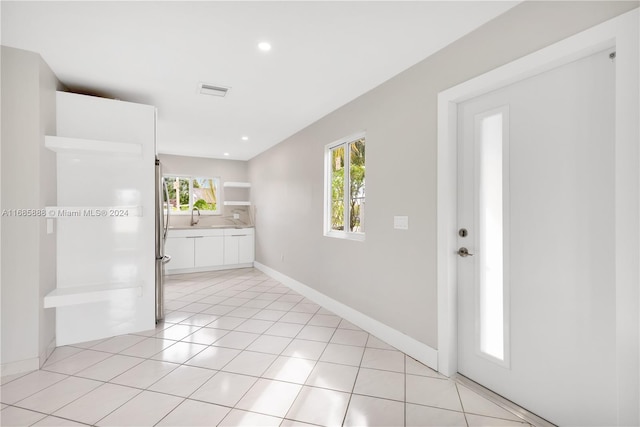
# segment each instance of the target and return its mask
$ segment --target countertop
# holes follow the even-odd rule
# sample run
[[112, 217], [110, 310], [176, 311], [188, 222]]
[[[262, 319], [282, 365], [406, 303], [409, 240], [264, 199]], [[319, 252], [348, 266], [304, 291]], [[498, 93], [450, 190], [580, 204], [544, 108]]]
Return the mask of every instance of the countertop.
[[209, 229], [241, 229], [254, 228], [254, 225], [196, 225], [192, 226], [168, 226], [169, 230], [188, 230]]

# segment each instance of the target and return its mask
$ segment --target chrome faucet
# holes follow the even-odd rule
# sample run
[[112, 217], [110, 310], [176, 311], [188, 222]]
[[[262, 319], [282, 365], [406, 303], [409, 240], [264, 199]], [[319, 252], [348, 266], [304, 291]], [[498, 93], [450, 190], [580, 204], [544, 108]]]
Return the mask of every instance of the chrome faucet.
[[[200, 215], [200, 212], [198, 208], [197, 207], [193, 207], [191, 214], [191, 226], [198, 224]], [[198, 214], [198, 218], [194, 221], [194, 211], [197, 211]]]

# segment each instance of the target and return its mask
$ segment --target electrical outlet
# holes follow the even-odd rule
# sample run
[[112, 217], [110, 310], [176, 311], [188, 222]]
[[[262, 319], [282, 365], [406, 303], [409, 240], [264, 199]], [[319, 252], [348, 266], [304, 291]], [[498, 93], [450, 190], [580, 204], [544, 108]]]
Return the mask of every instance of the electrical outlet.
[[394, 229], [400, 229], [407, 230], [409, 227], [409, 220], [408, 216], [394, 216]]
[[234, 213], [233, 216], [234, 219], [239, 219], [240, 217], [240, 215], [236, 213]]

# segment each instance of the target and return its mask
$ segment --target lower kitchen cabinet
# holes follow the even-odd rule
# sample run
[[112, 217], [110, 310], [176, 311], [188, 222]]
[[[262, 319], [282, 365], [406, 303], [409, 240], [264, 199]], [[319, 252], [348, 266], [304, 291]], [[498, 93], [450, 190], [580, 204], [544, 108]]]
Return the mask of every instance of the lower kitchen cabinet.
[[251, 235], [247, 235], [239, 237], [239, 264], [249, 263], [253, 263], [255, 259], [255, 237], [253, 233]]
[[200, 238], [194, 239], [194, 267], [200, 267], [215, 266], [222, 265], [224, 260], [224, 236], [209, 236]]
[[171, 257], [170, 263], [166, 265], [167, 270], [176, 269], [194, 268], [194, 239], [185, 237], [172, 237], [168, 236], [165, 243], [165, 254], [170, 255]]
[[254, 250], [255, 246], [254, 239], [254, 229], [230, 229], [225, 231], [224, 265], [227, 265], [253, 263], [255, 257]]
[[225, 229], [224, 254], [224, 264], [227, 265], [252, 263], [255, 257], [254, 252], [255, 245], [254, 240], [254, 229]]
[[224, 265], [239, 264], [239, 237], [233, 236], [225, 236], [224, 241]]
[[195, 271], [203, 271], [239, 267], [243, 267], [254, 262], [254, 228], [238, 229], [194, 229], [181, 229], [169, 230], [165, 246], [165, 253], [171, 256], [171, 261], [165, 266], [167, 274]]

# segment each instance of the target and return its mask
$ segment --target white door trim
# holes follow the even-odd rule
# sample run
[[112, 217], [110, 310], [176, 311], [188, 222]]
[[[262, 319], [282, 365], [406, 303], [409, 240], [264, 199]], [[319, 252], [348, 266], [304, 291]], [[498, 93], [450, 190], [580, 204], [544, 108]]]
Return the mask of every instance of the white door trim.
[[438, 331], [438, 370], [449, 377], [457, 372], [457, 237], [457, 104], [472, 98], [590, 55], [609, 47], [616, 48], [616, 177], [616, 266], [617, 366], [599, 368], [608, 369], [618, 377], [619, 425], [637, 425], [640, 420], [640, 351], [640, 291], [640, 174], [639, 123], [639, 69], [638, 34], [639, 10], [635, 9], [536, 52], [439, 93], [438, 98], [437, 247]]

